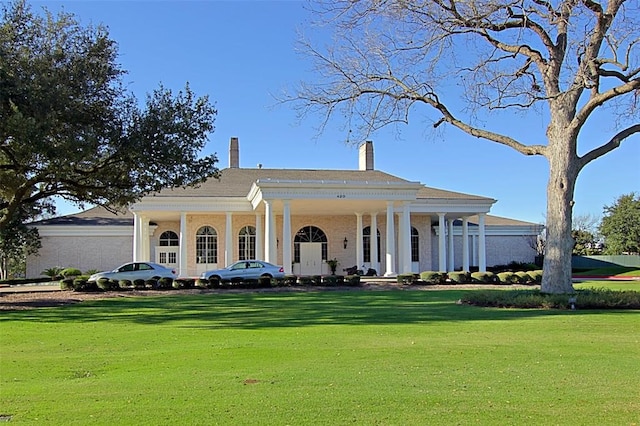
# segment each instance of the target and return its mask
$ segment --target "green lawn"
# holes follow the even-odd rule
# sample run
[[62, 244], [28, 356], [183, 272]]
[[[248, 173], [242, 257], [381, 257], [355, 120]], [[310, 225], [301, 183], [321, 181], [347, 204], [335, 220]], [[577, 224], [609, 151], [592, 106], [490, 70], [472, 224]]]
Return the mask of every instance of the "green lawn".
[[466, 290], [439, 291], [344, 291], [228, 294], [126, 298], [87, 302], [67, 307], [0, 313], [0, 418], [11, 416], [11, 424], [34, 424], [265, 425], [467, 425], [471, 424], [532, 425], [632, 425], [640, 423], [640, 311], [585, 311], [499, 310], [455, 304]]

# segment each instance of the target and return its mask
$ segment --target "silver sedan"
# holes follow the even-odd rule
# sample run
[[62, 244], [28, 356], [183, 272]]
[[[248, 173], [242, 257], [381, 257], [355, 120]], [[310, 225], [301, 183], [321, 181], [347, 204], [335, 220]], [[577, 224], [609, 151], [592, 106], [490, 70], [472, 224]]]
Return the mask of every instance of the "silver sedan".
[[237, 262], [225, 268], [206, 271], [201, 274], [200, 278], [205, 279], [217, 279], [223, 281], [268, 278], [284, 278], [285, 274], [282, 266], [272, 264], [264, 261], [254, 260], [246, 260]]
[[108, 278], [115, 281], [122, 280], [126, 280], [133, 281], [137, 279], [147, 280], [150, 279], [158, 279], [164, 277], [168, 277], [173, 279], [177, 278], [177, 273], [175, 269], [169, 268], [159, 264], [150, 262], [133, 262], [122, 265], [114, 270], [102, 272], [91, 275], [88, 280], [89, 282], [96, 281], [100, 278]]

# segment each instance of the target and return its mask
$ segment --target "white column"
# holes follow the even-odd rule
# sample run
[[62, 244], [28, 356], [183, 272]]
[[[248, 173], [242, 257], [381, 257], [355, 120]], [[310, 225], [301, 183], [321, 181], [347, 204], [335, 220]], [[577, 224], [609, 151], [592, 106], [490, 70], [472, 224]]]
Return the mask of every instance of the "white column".
[[178, 274], [180, 277], [184, 277], [188, 276], [187, 267], [187, 226], [186, 213], [181, 211], [180, 216], [180, 222], [179, 245], [179, 270]]
[[439, 235], [439, 245], [438, 249], [439, 267], [439, 272], [446, 272], [446, 254], [445, 217], [445, 213], [438, 213], [439, 221], [438, 229]]
[[256, 258], [260, 259], [264, 259], [264, 250], [263, 246], [264, 236], [263, 231], [262, 214], [256, 213], [255, 223], [256, 233], [255, 238], [256, 236], [255, 245], [255, 254]]
[[463, 217], [462, 241], [462, 254], [463, 260], [462, 258], [463, 263], [462, 270], [467, 272], [470, 270], [469, 255], [469, 245], [468, 222], [468, 217]]
[[277, 258], [276, 247], [275, 222], [275, 219], [272, 206], [272, 202], [264, 200], [265, 206], [265, 252], [264, 261], [272, 263], [276, 263]]
[[485, 229], [485, 213], [481, 213], [477, 216], [479, 216], [479, 231], [478, 229], [479, 235], [478, 241], [479, 267], [479, 272], [486, 272], [486, 252]]
[[363, 266], [363, 231], [362, 233], [363, 226], [362, 213], [356, 213], [356, 265], [357, 269], [361, 269]]
[[394, 209], [393, 202], [389, 201], [387, 202], [386, 221], [386, 253], [385, 257], [386, 263], [385, 272], [385, 276], [396, 276], [395, 267], [395, 240], [394, 217]]
[[404, 273], [412, 273], [411, 246], [411, 232], [410, 211], [408, 203], [405, 202], [403, 205], [401, 226], [400, 227], [400, 235], [402, 235], [401, 241], [402, 249], [401, 251], [402, 255], [399, 263], [402, 265], [399, 272]]
[[[378, 261], [377, 226], [377, 213], [371, 213], [370, 238], [370, 267], [376, 270], [379, 274], [380, 272], [377, 261]], [[365, 273], [368, 271], [364, 271]]]
[[133, 211], [134, 219], [134, 227], [133, 250], [133, 261], [136, 262], [140, 261], [140, 257], [142, 237], [141, 223], [141, 219], [140, 215]]
[[448, 267], [447, 271], [455, 271], [454, 258], [454, 235], [453, 228], [454, 218], [449, 218], [448, 221], [448, 258], [447, 256], [448, 262]]
[[225, 249], [224, 253], [225, 261], [225, 266], [230, 266], [233, 262], [233, 236], [234, 238], [233, 231], [232, 220], [233, 216], [231, 212], [226, 212], [225, 235]]
[[142, 234], [143, 232], [142, 245], [143, 249], [142, 256], [142, 261], [151, 261], [150, 252], [150, 221], [148, 217], [142, 216]]
[[292, 248], [291, 239], [290, 204], [290, 200], [283, 200], [283, 228], [282, 232], [283, 256], [283, 267], [286, 275], [292, 274], [292, 257], [291, 246]]

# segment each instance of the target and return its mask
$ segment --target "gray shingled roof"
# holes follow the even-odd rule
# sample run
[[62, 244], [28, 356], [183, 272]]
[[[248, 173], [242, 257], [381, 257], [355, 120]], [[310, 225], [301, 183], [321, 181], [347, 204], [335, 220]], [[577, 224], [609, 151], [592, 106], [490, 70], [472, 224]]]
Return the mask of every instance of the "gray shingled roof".
[[32, 225], [42, 226], [55, 225], [66, 225], [89, 226], [93, 225], [106, 226], [133, 226], [133, 214], [128, 210], [115, 214], [109, 211], [105, 208], [101, 206], [97, 206], [87, 210], [74, 214], [33, 222]]
[[188, 197], [197, 196], [220, 197], [245, 197], [249, 192], [253, 183], [260, 179], [264, 181], [268, 179], [290, 181], [347, 181], [370, 182], [397, 182], [408, 183], [408, 181], [380, 171], [372, 170], [367, 171], [353, 170], [317, 170], [295, 169], [262, 169], [229, 168], [221, 170], [221, 179], [209, 179], [198, 187], [193, 187], [163, 190], [155, 196], [160, 197]]

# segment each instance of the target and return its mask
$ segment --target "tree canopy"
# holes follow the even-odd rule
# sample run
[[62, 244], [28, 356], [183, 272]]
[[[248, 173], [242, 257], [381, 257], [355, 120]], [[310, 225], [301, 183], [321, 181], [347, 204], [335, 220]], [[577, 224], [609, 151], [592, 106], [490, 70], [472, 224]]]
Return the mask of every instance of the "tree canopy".
[[605, 254], [615, 255], [620, 254], [640, 254], [640, 195], [630, 193], [619, 197], [613, 205], [604, 207], [604, 215], [600, 225], [600, 233], [605, 237]]
[[[525, 155], [540, 155], [548, 160], [546, 251], [541, 291], [551, 293], [573, 293], [571, 273], [573, 195], [578, 174], [590, 162], [619, 147], [624, 140], [640, 132], [638, 118], [640, 17], [638, 0], [563, 0], [555, 2], [535, 0], [514, 1], [404, 0], [374, 1], [340, 0], [312, 1], [319, 23], [336, 30], [330, 46], [303, 39], [301, 48], [316, 61], [315, 80], [302, 83], [287, 100], [296, 103], [302, 116], [321, 113], [321, 128], [332, 119], [344, 121], [348, 140], [360, 141], [386, 126], [416, 121], [429, 122], [435, 127], [451, 126], [477, 138], [507, 146]], [[547, 124], [545, 133], [537, 135], [529, 129], [509, 132], [494, 125], [491, 115], [498, 111], [533, 111], [541, 114]], [[588, 141], [596, 148], [578, 150], [581, 131], [589, 119], [600, 113], [613, 125], [605, 140]]]
[[103, 205], [111, 209], [117, 209], [163, 188], [195, 185], [218, 173], [215, 155], [200, 157], [200, 151], [205, 147], [209, 133], [214, 129], [215, 109], [206, 97], [196, 97], [188, 85], [176, 94], [161, 86], [146, 98], [144, 106], [131, 94], [126, 91], [123, 79], [126, 73], [117, 62], [117, 45], [103, 26], [83, 26], [71, 15], [65, 13], [53, 14], [46, 10], [41, 14], [34, 13], [24, 0], [3, 5], [0, 26], [0, 230], [9, 226], [22, 206], [32, 206], [53, 196], [58, 196], [73, 202]]

